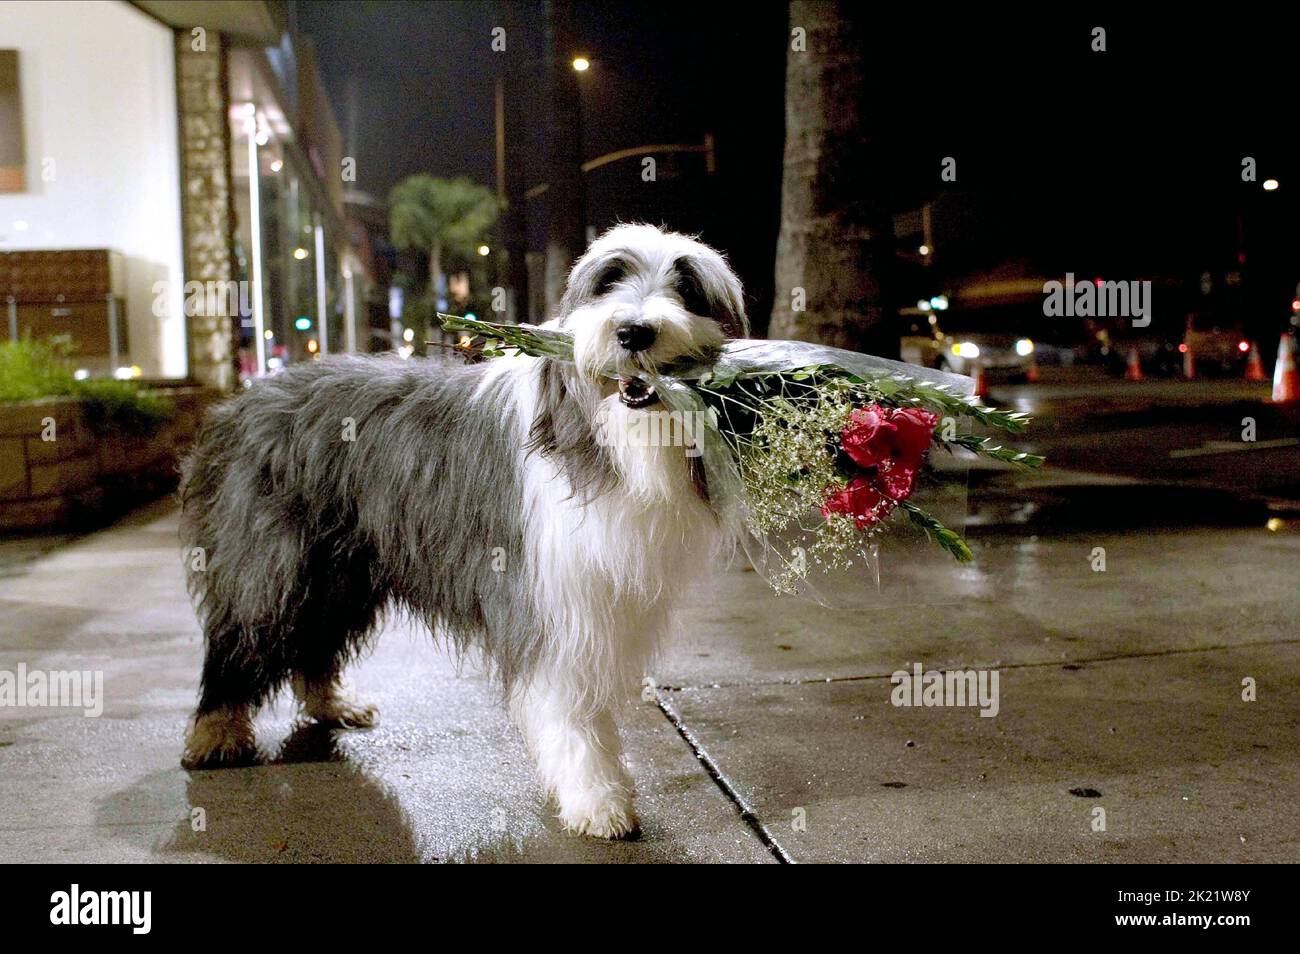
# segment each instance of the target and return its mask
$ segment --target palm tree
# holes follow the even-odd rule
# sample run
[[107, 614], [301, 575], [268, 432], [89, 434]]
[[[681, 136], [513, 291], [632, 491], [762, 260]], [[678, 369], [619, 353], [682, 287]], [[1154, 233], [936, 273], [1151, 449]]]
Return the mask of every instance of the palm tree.
[[490, 190], [464, 177], [444, 179], [418, 173], [400, 182], [390, 193], [390, 236], [395, 248], [403, 251], [413, 249], [427, 253], [429, 257], [429, 298], [435, 302], [445, 286], [443, 272], [444, 257], [449, 256], [471, 263], [479, 245], [484, 243], [497, 216], [497, 200]]
[[[888, 341], [887, 310], [882, 292], [882, 273], [892, 261], [892, 221], [886, 205], [879, 140], [874, 134], [867, 84], [866, 53], [868, 8], [847, 0], [820, 2], [790, 0], [790, 30], [805, 30], [806, 46], [798, 50], [792, 41], [786, 57], [786, 132], [781, 221], [777, 252], [775, 300], [769, 332], [770, 337], [817, 341], [837, 346], [888, 354], [897, 352], [897, 340]], [[804, 310], [795, 310], [795, 289], [803, 289]]]

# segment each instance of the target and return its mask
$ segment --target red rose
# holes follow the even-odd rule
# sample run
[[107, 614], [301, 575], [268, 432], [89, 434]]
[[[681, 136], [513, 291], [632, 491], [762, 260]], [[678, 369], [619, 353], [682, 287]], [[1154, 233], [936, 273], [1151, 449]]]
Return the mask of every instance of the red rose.
[[894, 501], [901, 501], [910, 496], [913, 489], [917, 468], [910, 463], [898, 458], [894, 458], [881, 463], [877, 469], [875, 480], [875, 484], [884, 495]]
[[915, 468], [919, 467], [925, 452], [930, 446], [934, 429], [939, 419], [937, 415], [929, 411], [917, 408], [894, 409], [890, 415], [889, 420], [894, 427], [892, 439], [895, 457]]
[[848, 425], [841, 431], [841, 447], [852, 460], [863, 468], [873, 467], [890, 456], [893, 444], [892, 438], [895, 427], [889, 422], [883, 408], [873, 404], [852, 410]]
[[828, 496], [822, 507], [823, 516], [827, 516], [836, 513], [852, 516], [858, 529], [865, 530], [873, 526], [889, 515], [894, 507], [894, 502], [881, 494], [877, 488], [866, 477], [855, 477], [844, 487]]

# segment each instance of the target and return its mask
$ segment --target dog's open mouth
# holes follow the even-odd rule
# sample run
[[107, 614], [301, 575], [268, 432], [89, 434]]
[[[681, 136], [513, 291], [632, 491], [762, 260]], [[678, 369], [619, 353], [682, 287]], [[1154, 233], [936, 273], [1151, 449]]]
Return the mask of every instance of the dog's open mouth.
[[658, 397], [653, 386], [638, 378], [619, 377], [618, 381], [619, 399], [627, 407], [637, 409], [650, 406], [658, 402]]

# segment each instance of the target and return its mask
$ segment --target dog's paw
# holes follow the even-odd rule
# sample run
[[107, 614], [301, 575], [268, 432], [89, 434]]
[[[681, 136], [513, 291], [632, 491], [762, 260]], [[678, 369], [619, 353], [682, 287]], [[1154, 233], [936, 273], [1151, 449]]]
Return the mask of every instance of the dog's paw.
[[378, 710], [376, 706], [362, 703], [343, 697], [333, 697], [317, 705], [308, 707], [305, 711], [308, 716], [323, 725], [341, 728], [371, 728], [378, 724]]
[[189, 729], [182, 758], [182, 767], [190, 769], [233, 767], [255, 764], [258, 756], [253, 726], [245, 710], [228, 708], [196, 716]]
[[639, 821], [632, 806], [631, 796], [619, 792], [595, 798], [579, 798], [562, 800], [558, 817], [565, 829], [570, 833], [611, 840], [633, 840], [640, 836]]

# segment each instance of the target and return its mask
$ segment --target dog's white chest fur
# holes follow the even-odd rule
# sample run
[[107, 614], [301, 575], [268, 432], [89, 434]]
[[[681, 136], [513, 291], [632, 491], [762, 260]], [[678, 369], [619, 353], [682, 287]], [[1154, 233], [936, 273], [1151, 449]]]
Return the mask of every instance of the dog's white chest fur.
[[[573, 493], [566, 475], [549, 458], [533, 453], [524, 463], [526, 554], [535, 591], [531, 595], [564, 642], [554, 650], [576, 664], [571, 672], [589, 684], [573, 687], [608, 704], [639, 683], [670, 620], [670, 610], [705, 571], [717, 543], [717, 522], [693, 485], [684, 447], [647, 445], [637, 438], [619, 439], [636, 428], [635, 415], [656, 412], [630, 410], [609, 397], [604, 406], [603, 434], [619, 480], [613, 488], [588, 499]], [[504, 372], [516, 378], [514, 393], [521, 423], [532, 421], [536, 392], [526, 358]]]

